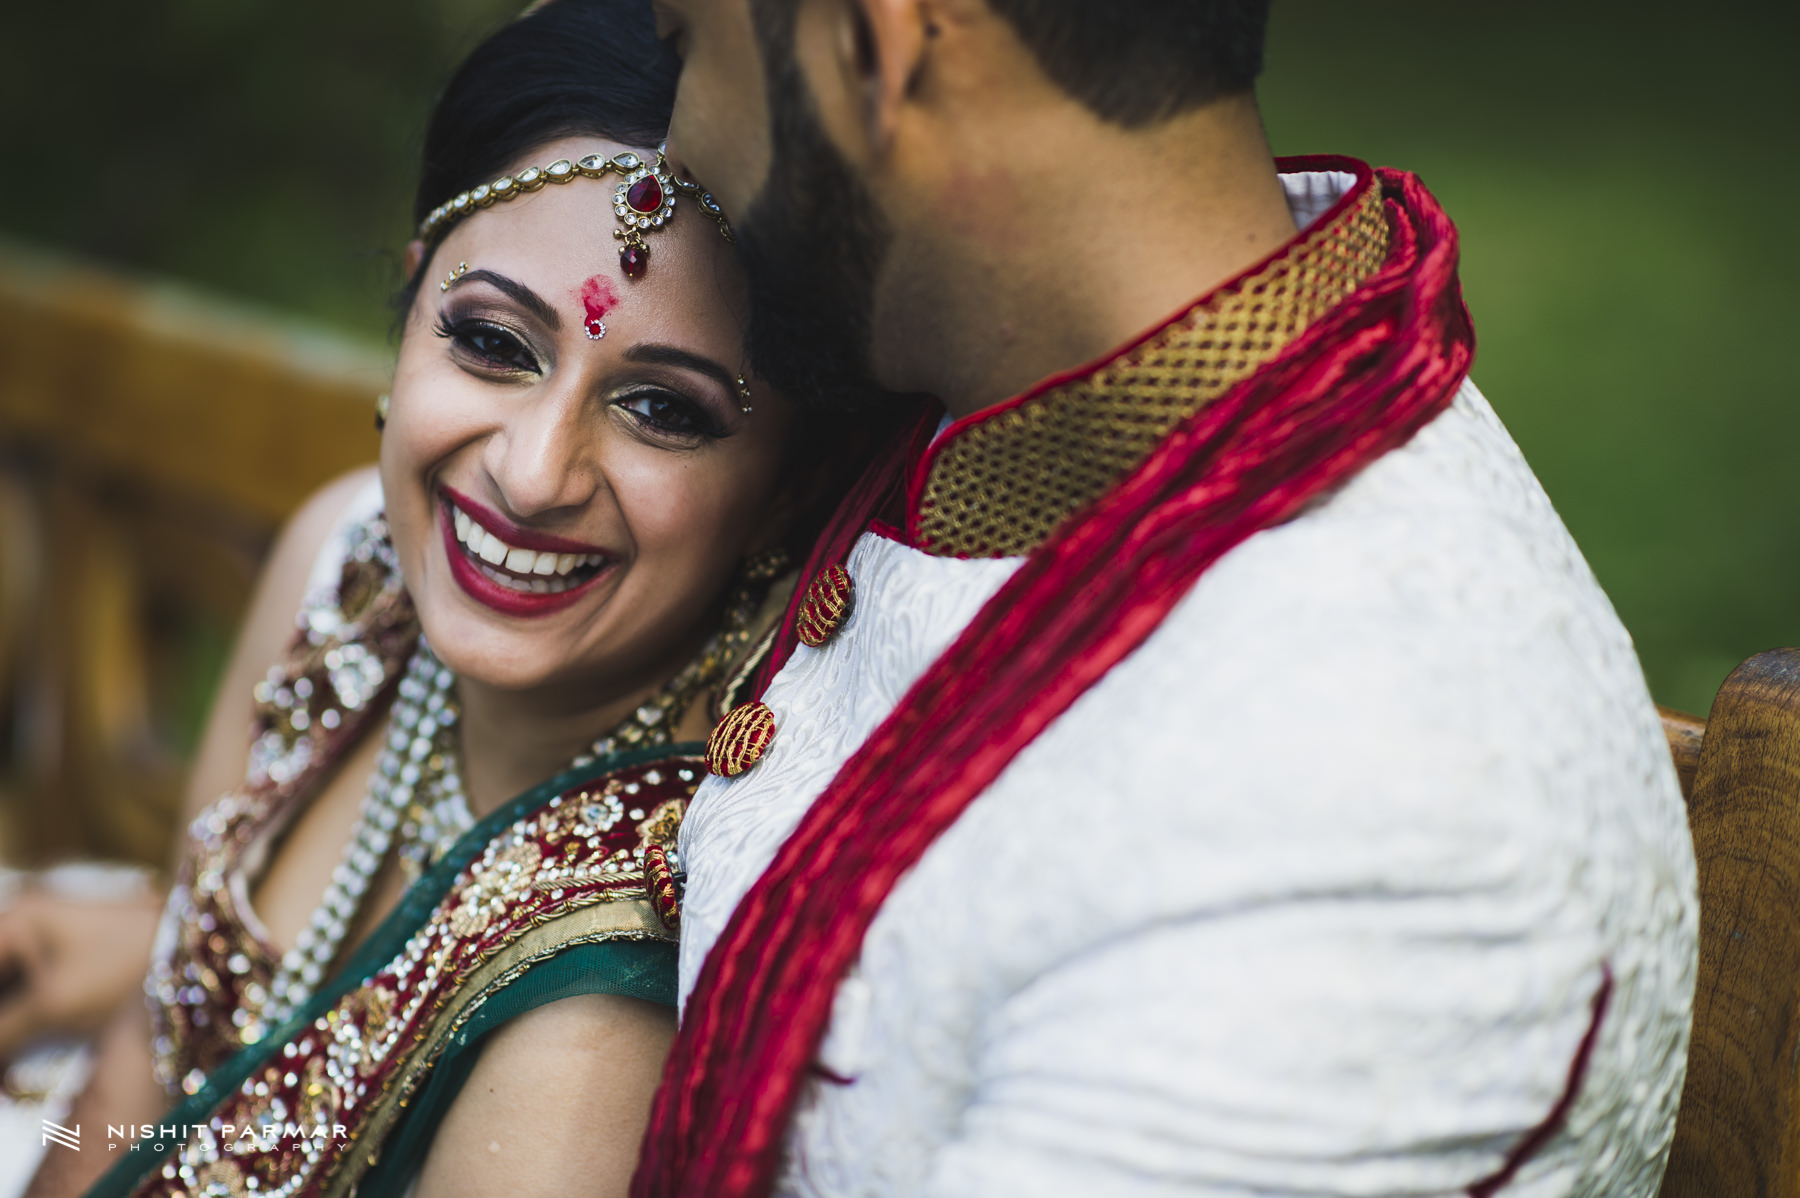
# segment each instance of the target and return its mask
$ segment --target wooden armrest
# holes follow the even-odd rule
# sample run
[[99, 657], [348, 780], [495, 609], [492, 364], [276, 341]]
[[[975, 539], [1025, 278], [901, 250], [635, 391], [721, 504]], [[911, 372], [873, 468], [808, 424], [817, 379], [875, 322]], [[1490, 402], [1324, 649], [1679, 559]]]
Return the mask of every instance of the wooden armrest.
[[1695, 776], [1699, 764], [1702, 742], [1707, 722], [1699, 717], [1659, 705], [1658, 709], [1674, 761], [1684, 798], [1691, 799]]

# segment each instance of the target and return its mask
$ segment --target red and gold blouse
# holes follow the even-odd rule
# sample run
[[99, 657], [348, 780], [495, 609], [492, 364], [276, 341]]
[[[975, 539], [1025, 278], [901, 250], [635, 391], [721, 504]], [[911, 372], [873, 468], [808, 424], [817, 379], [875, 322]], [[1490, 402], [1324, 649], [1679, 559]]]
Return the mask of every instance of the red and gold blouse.
[[146, 986], [153, 1026], [153, 1058], [157, 1079], [173, 1093], [195, 1093], [212, 1070], [247, 1045], [259, 1043], [270, 1031], [264, 1013], [280, 957], [249, 903], [250, 884], [273, 837], [298, 811], [318, 783], [384, 709], [418, 637], [418, 626], [380, 516], [345, 529], [338, 547], [343, 560], [337, 583], [308, 596], [286, 655], [255, 688], [256, 725], [246, 782], [202, 812], [190, 825], [185, 856], [163, 918]]

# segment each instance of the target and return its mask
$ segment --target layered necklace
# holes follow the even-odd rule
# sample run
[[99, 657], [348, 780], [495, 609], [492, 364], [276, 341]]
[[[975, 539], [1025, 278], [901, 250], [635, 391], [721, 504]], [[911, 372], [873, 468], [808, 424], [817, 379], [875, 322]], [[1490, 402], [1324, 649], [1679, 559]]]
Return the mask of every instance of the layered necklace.
[[[355, 830], [311, 920], [277, 968], [264, 1009], [265, 1022], [282, 1022], [308, 1000], [335, 960], [370, 885], [397, 839], [399, 857], [409, 886], [474, 826], [459, 768], [459, 715], [454, 673], [438, 659], [421, 634], [399, 685]], [[780, 566], [754, 567], [745, 586], [733, 596], [722, 625], [692, 661], [631, 713], [575, 756], [568, 768], [583, 768], [613, 753], [670, 743], [675, 726], [699, 692], [718, 683], [748, 643], [765, 582]]]

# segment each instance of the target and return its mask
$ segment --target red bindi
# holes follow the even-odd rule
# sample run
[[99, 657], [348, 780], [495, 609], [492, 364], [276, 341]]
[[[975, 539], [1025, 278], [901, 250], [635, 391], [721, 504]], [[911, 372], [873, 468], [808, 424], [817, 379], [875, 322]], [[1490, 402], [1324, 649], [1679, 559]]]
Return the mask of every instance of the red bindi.
[[586, 280], [580, 289], [579, 298], [583, 305], [585, 314], [584, 328], [590, 340], [598, 340], [605, 336], [606, 328], [603, 318], [618, 303], [618, 297], [605, 277], [597, 274]]

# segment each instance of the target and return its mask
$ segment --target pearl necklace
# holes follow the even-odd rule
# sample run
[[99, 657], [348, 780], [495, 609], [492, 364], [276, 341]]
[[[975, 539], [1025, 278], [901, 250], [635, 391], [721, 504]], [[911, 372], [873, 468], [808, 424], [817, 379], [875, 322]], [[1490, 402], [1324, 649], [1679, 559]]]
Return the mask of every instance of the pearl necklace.
[[301, 931], [295, 948], [284, 955], [272, 981], [264, 1014], [267, 1022], [282, 1022], [307, 1000], [336, 956], [373, 877], [377, 873], [404, 818], [401, 858], [410, 865], [433, 858], [473, 822], [455, 763], [455, 727], [459, 713], [453, 694], [454, 674], [439, 661], [421, 636], [401, 681], [388, 719], [386, 734], [364, 798], [358, 824], [309, 924]]
[[[367, 890], [399, 832], [399, 854], [409, 885], [473, 826], [458, 765], [458, 709], [452, 671], [439, 660], [421, 635], [400, 683], [355, 830], [309, 924], [300, 933], [295, 948], [284, 955], [273, 978], [263, 1013], [265, 1024], [282, 1022], [308, 1000], [337, 956]], [[722, 627], [687, 666], [617, 725], [575, 757], [568, 768], [582, 768], [615, 752], [669, 743], [672, 730], [696, 694], [719, 680], [726, 666], [748, 642], [761, 591], [751, 585], [732, 600]]]

